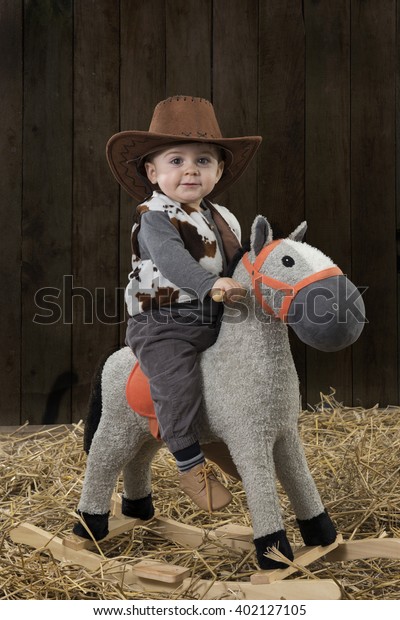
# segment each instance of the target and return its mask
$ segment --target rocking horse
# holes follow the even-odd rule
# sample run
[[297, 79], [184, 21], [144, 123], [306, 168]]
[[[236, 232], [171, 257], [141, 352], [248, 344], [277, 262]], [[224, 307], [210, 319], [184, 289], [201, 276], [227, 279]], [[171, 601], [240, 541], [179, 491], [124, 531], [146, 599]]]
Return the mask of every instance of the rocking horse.
[[[323, 351], [337, 351], [354, 343], [361, 333], [365, 320], [365, 309], [361, 294], [333, 262], [319, 250], [303, 242], [307, 224], [302, 224], [286, 239], [273, 240], [271, 228], [265, 217], [257, 216], [252, 227], [249, 251], [240, 254], [231, 270], [234, 277], [248, 288], [246, 299], [224, 308], [218, 341], [201, 355], [203, 402], [197, 430], [205, 455], [216, 463], [227, 473], [242, 480], [253, 525], [252, 532], [238, 526], [219, 528], [211, 536], [237, 548], [249, 548], [253, 537], [260, 571], [240, 592], [249, 598], [269, 598], [269, 593], [256, 591], [257, 584], [271, 583], [294, 571], [292, 561], [306, 563], [326, 554], [338, 554], [341, 542], [321, 499], [307, 464], [298, 431], [299, 399], [298, 379], [290, 349], [287, 325], [291, 327], [303, 342]], [[86, 425], [85, 446], [88, 451], [87, 468], [78, 509], [80, 521], [75, 524], [74, 534], [63, 540], [61, 557], [79, 559], [88, 546], [142, 523], [160, 535], [190, 546], [197, 546], [203, 539], [201, 529], [174, 522], [154, 513], [151, 491], [151, 461], [162, 445], [145, 417], [138, 415], [129, 405], [126, 393], [127, 382], [135, 385], [132, 373], [136, 360], [130, 348], [125, 347], [110, 356], [105, 362], [92, 393], [91, 410]], [[187, 570], [143, 561], [134, 568], [130, 582], [144, 587], [143, 582], [184, 586]], [[295, 558], [285, 532], [275, 481], [275, 472], [288, 496], [306, 546]], [[124, 489], [122, 498], [113, 499], [113, 490], [122, 470]], [[304, 582], [293, 598], [307, 597], [307, 587]], [[222, 594], [225, 590], [221, 584], [214, 584], [209, 594]], [[272, 559], [268, 552], [275, 547], [281, 553], [280, 559]], [[151, 403], [143, 400], [139, 408], [151, 413]], [[15, 537], [27, 541], [17, 527]], [[85, 555], [80, 561], [90, 563], [96, 561]], [[110, 505], [115, 514], [109, 519]]]
[[[261, 569], [271, 569], [283, 566], [265, 556], [267, 549], [275, 546], [290, 560], [293, 556], [284, 528], [275, 483], [275, 470], [292, 504], [306, 545], [328, 545], [336, 539], [336, 532], [325, 510], [308, 468], [298, 434], [299, 394], [298, 380], [290, 350], [286, 322], [308, 343], [324, 350], [337, 350], [355, 341], [363, 328], [365, 307], [358, 291], [352, 313], [346, 316], [341, 299], [353, 296], [355, 288], [332, 261], [315, 248], [301, 242], [306, 226], [301, 224], [288, 239], [273, 241], [271, 229], [266, 219], [259, 215], [253, 224], [250, 251], [244, 254], [234, 270], [234, 277], [253, 290], [242, 303], [234, 305], [235, 317], [223, 317], [217, 343], [202, 354], [203, 406], [197, 429], [202, 445], [208, 446], [216, 441], [226, 444], [234, 465], [227, 473], [239, 475], [243, 483], [251, 515], [258, 560]], [[107, 359], [102, 372], [102, 406], [100, 422], [91, 442], [83, 491], [78, 508], [93, 536], [98, 540], [107, 535], [108, 513], [112, 492], [120, 472], [124, 470], [124, 492], [122, 500], [122, 513], [134, 518], [149, 519], [154, 513], [151, 497], [150, 463], [161, 445], [152, 435], [145, 420], [132, 412], [127, 402], [125, 387], [135, 362], [134, 356], [129, 348], [124, 348]], [[83, 525], [77, 524], [75, 532], [82, 536], [88, 535]]]

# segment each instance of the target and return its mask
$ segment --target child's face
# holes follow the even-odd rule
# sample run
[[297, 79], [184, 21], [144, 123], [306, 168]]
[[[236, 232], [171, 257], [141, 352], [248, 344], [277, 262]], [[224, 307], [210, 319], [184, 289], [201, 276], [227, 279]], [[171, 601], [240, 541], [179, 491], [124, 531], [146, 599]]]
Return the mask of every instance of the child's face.
[[210, 193], [223, 174], [223, 162], [218, 160], [218, 149], [211, 144], [190, 143], [190, 144], [172, 146], [154, 155], [151, 161], [145, 163], [147, 175], [152, 184], [158, 184], [162, 192], [170, 198], [178, 202], [192, 206], [198, 209], [202, 199]]

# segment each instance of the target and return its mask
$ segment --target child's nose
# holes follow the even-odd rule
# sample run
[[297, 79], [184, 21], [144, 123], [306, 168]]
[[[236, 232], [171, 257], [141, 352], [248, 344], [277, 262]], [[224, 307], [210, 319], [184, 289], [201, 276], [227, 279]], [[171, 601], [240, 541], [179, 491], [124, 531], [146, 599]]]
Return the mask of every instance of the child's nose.
[[197, 174], [199, 170], [197, 163], [198, 162], [193, 161], [189, 161], [185, 169], [185, 173], [188, 174]]

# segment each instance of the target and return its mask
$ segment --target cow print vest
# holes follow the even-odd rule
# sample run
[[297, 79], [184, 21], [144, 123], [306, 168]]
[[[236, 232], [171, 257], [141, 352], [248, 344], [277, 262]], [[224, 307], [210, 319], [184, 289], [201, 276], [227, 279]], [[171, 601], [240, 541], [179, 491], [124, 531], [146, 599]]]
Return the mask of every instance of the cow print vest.
[[[142, 214], [148, 211], [160, 211], [168, 215], [173, 226], [177, 229], [187, 250], [206, 270], [213, 274], [221, 276], [223, 268], [223, 260], [212, 225], [203, 214], [192, 208], [174, 201], [163, 194], [155, 191], [149, 200], [137, 207], [138, 223], [134, 224], [132, 231], [132, 271], [129, 275], [129, 282], [125, 292], [125, 297], [128, 313], [132, 316], [148, 310], [177, 303], [187, 303], [193, 300], [194, 296], [176, 286], [173, 282], [165, 278], [153, 261], [149, 259], [141, 260], [137, 237], [140, 229], [140, 219]], [[240, 247], [240, 226], [235, 216], [225, 207], [205, 201], [211, 213], [220, 235], [227, 262], [231, 261], [236, 252]]]

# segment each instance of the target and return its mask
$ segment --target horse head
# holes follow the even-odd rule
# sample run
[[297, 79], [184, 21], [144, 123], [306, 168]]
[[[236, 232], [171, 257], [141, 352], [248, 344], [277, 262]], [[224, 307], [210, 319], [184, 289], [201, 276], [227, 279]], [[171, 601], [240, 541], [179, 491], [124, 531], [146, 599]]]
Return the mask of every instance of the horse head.
[[267, 219], [262, 216], [257, 216], [252, 227], [250, 243], [250, 251], [243, 256], [242, 262], [251, 280], [252, 291], [265, 313], [270, 315], [287, 323], [304, 343], [322, 351], [330, 352], [342, 349], [354, 343], [362, 332], [365, 321], [365, 308], [361, 293], [326, 254], [302, 241], [308, 226], [303, 222], [285, 239], [274, 240], [271, 227]]

